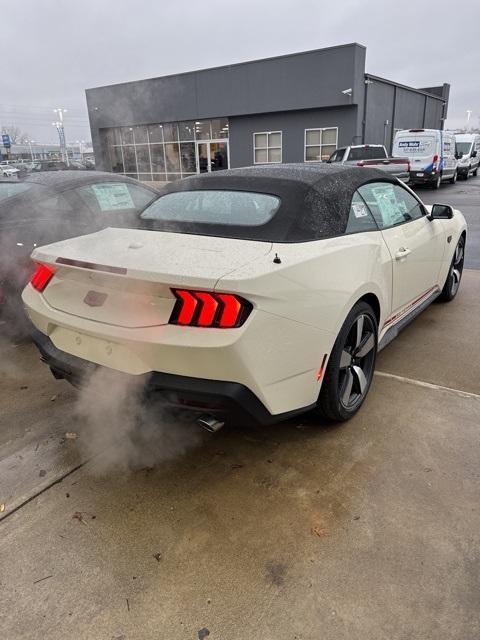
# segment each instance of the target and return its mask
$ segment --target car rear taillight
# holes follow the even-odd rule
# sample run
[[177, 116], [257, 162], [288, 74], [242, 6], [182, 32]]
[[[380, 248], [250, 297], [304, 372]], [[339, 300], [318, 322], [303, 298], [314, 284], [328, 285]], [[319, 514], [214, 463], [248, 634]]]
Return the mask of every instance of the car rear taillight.
[[32, 277], [30, 282], [34, 288], [39, 292], [43, 292], [52, 278], [55, 272], [55, 270], [45, 265], [39, 264], [36, 269]]
[[178, 325], [211, 328], [237, 328], [243, 324], [252, 310], [252, 304], [241, 297], [233, 294], [188, 290], [172, 289], [176, 302], [169, 323]]

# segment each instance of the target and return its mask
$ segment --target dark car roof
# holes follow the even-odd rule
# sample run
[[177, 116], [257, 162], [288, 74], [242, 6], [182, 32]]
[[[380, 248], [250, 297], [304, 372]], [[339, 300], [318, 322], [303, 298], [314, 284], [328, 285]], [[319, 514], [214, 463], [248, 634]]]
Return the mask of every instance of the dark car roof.
[[[74, 187], [91, 184], [97, 182], [103, 182], [107, 180], [110, 182], [124, 182], [138, 184], [137, 180], [123, 175], [106, 172], [94, 171], [65, 170], [63, 171], [48, 171], [29, 174], [20, 181], [45, 186], [56, 191], [62, 191]], [[154, 193], [157, 193], [154, 189], [143, 183], [142, 187], [149, 189]]]
[[241, 227], [233, 224], [223, 225], [210, 225], [194, 223], [181, 223], [177, 220], [170, 229], [167, 221], [150, 223], [149, 227], [160, 230], [180, 230], [186, 232], [257, 240], [283, 242], [301, 242], [338, 236], [343, 234], [347, 226], [351, 203], [355, 191], [363, 184], [380, 181], [398, 184], [397, 180], [379, 169], [331, 164], [299, 164], [262, 165], [214, 172], [191, 177], [168, 184], [160, 191], [160, 195], [181, 191], [206, 190], [236, 190], [270, 194], [279, 197], [281, 201], [279, 209], [270, 221], [261, 226]]
[[197, 183], [218, 179], [222, 180], [241, 179], [247, 181], [256, 181], [260, 179], [268, 179], [275, 183], [283, 181], [294, 182], [312, 186], [335, 179], [341, 185], [348, 187], [351, 182], [374, 180], [385, 177], [385, 173], [377, 169], [362, 168], [361, 178], [359, 178], [357, 167], [346, 166], [337, 164], [321, 163], [310, 164], [304, 163], [287, 163], [282, 164], [258, 165], [232, 169], [192, 176], [183, 180], [184, 184]]

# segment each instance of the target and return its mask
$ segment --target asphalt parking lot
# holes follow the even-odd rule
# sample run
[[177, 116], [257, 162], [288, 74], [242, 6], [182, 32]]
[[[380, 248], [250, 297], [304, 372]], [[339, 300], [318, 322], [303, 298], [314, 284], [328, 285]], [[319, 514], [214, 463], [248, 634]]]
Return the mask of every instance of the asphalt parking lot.
[[469, 225], [465, 270], [459, 295], [450, 305], [433, 304], [379, 355], [373, 387], [362, 410], [351, 422], [335, 427], [319, 424], [307, 417], [267, 428], [224, 429], [215, 436], [202, 435], [185, 425], [173, 435], [171, 424], [161, 422], [153, 440], [126, 444], [121, 433], [102, 442], [92, 430], [104, 428], [101, 415], [97, 424], [83, 425], [75, 390], [50, 376], [31, 344], [0, 343], [0, 504], [5, 505], [0, 515], [0, 637], [7, 639], [151, 639], [374, 640], [446, 639], [477, 640], [480, 636], [480, 231], [480, 176], [434, 192], [424, 189], [417, 191], [426, 202], [446, 202], [464, 211]]

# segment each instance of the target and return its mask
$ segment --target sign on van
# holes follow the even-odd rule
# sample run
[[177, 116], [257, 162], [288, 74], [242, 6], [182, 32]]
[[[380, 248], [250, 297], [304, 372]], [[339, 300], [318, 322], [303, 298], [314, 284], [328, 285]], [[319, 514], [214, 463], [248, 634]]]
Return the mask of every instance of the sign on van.
[[415, 154], [425, 153], [429, 147], [431, 147], [432, 139], [419, 139], [415, 140], [398, 140], [398, 147], [404, 150], [408, 153]]
[[404, 147], [411, 148], [418, 148], [420, 145], [420, 141], [401, 141], [400, 140], [399, 145], [400, 148]]

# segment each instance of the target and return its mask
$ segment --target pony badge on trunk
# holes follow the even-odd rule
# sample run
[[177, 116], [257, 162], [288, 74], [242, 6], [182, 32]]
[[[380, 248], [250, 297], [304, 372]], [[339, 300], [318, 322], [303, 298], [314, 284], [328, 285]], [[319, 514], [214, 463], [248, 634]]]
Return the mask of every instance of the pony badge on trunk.
[[84, 303], [92, 307], [99, 307], [103, 305], [109, 294], [98, 292], [91, 289], [87, 294], [84, 299]]

